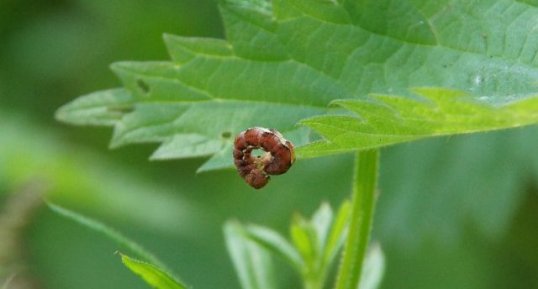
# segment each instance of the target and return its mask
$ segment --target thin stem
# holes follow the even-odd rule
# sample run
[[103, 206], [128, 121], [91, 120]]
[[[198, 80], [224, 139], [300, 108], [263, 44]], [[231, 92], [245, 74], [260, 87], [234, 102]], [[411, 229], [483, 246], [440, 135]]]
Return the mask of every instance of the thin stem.
[[321, 268], [321, 269], [311, 273], [303, 274], [304, 285], [303, 288], [306, 289], [322, 289], [325, 282], [327, 269], [325, 268]]
[[305, 280], [304, 284], [304, 288], [307, 289], [320, 289], [322, 288], [320, 284], [319, 280]]
[[377, 180], [379, 157], [379, 150], [360, 151], [356, 155], [354, 171], [354, 180], [352, 196], [352, 210], [349, 230], [336, 282], [335, 289], [357, 289], [359, 284], [362, 270], [363, 262], [368, 244], [371, 230], [376, 199], [375, 194]]

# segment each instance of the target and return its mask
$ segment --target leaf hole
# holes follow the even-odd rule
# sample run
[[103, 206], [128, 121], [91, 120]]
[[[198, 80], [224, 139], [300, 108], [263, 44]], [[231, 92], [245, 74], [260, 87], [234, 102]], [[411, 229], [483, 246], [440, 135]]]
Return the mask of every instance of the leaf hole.
[[136, 83], [137, 85], [141, 90], [144, 94], [148, 94], [150, 92], [150, 88], [148, 84], [143, 80], [142, 79], [138, 79]]

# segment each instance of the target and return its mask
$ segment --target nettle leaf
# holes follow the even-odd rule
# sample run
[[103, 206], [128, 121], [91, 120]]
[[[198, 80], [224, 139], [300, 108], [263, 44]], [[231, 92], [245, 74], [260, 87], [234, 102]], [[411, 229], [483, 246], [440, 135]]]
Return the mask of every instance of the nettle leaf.
[[479, 1], [451, 0], [432, 1], [418, 0], [389, 1], [339, 0], [221, 0], [220, 5], [226, 31], [226, 39], [189, 38], [168, 35], [164, 37], [172, 60], [157, 62], [125, 62], [113, 64], [112, 68], [126, 89], [104, 91], [82, 97], [62, 107], [56, 116], [61, 120], [77, 124], [111, 125], [115, 127], [112, 148], [132, 143], [155, 142], [163, 143], [152, 158], [159, 159], [212, 156], [200, 171], [232, 166], [230, 156], [233, 136], [248, 127], [259, 126], [276, 128], [299, 147], [311, 142], [309, 131], [295, 126], [298, 122], [320, 133], [325, 139], [297, 151], [300, 158], [382, 146], [429, 136], [471, 132], [519, 126], [538, 122], [535, 114], [538, 89], [538, 8], [529, 2], [512, 0], [483, 0]]
[[132, 105], [134, 100], [131, 94], [124, 89], [112, 89], [106, 91], [96, 92], [74, 100], [57, 111], [56, 118], [59, 120], [79, 125], [97, 125], [110, 126], [114, 125], [121, 120], [124, 115], [132, 110]]
[[333, 102], [356, 115], [329, 115], [319, 116], [304, 120], [301, 122], [317, 130], [325, 139], [302, 148], [301, 152], [303, 156], [317, 156], [379, 147], [397, 143], [415, 140], [427, 137], [468, 133], [523, 126], [538, 122], [538, 94], [534, 97], [521, 100], [497, 106], [484, 102], [476, 102], [465, 92], [438, 88], [418, 88], [413, 91], [425, 99], [419, 100], [388, 95], [371, 95], [370, 99], [364, 100], [341, 100]]

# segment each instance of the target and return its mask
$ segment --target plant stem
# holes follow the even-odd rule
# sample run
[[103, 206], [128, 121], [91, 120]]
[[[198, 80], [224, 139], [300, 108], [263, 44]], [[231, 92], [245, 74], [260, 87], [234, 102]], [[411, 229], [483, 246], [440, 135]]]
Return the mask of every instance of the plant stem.
[[304, 284], [304, 289], [321, 289], [321, 286], [318, 280], [306, 280]]
[[322, 289], [325, 282], [327, 268], [323, 268], [321, 269], [316, 271], [315, 273], [313, 272], [309, 274], [304, 274], [303, 277], [304, 282], [303, 283], [303, 288], [306, 289]]
[[352, 210], [349, 230], [336, 282], [335, 289], [358, 289], [362, 270], [363, 262], [369, 241], [376, 199], [375, 194], [377, 180], [379, 157], [379, 150], [369, 150], [357, 152], [355, 161], [352, 200]]

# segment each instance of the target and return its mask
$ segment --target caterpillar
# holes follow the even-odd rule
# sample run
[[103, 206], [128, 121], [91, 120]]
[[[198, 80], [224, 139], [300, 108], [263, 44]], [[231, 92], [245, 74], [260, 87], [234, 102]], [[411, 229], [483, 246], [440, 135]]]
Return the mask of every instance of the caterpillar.
[[[239, 133], [235, 139], [233, 153], [234, 163], [240, 176], [251, 186], [257, 190], [263, 187], [270, 181], [270, 175], [279, 175], [287, 172], [295, 160], [293, 144], [282, 136], [277, 130], [258, 127], [253, 127]], [[261, 149], [266, 152], [259, 156], [255, 156], [251, 153], [257, 149]]]

